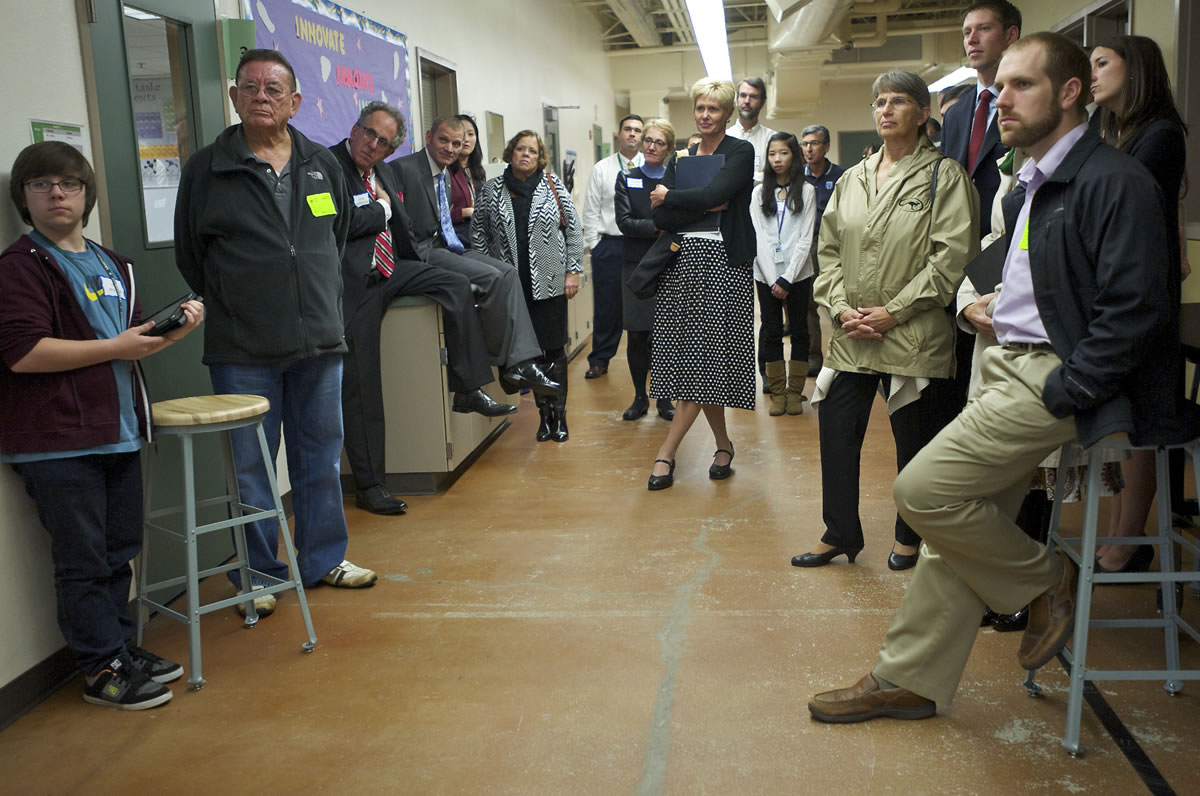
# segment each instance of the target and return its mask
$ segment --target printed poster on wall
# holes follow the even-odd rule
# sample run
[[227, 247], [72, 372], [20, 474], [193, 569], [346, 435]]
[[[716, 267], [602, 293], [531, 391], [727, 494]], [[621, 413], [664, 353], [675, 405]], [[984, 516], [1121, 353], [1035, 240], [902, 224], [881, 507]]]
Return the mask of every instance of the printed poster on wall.
[[328, 146], [347, 137], [362, 107], [373, 101], [383, 101], [399, 109], [407, 121], [405, 139], [395, 156], [412, 152], [412, 126], [409, 101], [409, 81], [406, 37], [355, 12], [325, 0], [243, 0], [243, 17], [256, 21], [256, 47], [277, 50], [287, 58], [295, 70], [303, 102], [291, 123], [311, 139]]

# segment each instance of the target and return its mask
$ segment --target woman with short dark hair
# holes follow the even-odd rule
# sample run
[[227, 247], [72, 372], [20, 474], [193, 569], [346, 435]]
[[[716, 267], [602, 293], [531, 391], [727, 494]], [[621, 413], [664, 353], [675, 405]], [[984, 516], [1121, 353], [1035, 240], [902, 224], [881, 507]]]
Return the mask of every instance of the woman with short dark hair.
[[534, 395], [541, 416], [536, 440], [566, 442], [569, 433], [566, 421], [568, 317], [567, 301], [578, 293], [584, 245], [582, 227], [568, 190], [556, 176], [545, 171], [548, 160], [547, 151], [538, 133], [523, 129], [508, 142], [502, 157], [509, 164], [503, 175], [487, 181], [479, 191], [470, 224], [474, 249], [515, 266], [522, 286], [529, 314], [551, 378], [563, 386], [559, 396]]

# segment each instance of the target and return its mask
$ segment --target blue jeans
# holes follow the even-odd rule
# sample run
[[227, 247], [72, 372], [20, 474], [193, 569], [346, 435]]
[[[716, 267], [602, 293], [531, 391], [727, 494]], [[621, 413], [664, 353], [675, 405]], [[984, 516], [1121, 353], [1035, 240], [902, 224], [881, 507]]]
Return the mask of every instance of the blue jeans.
[[140, 551], [143, 513], [140, 451], [126, 453], [89, 455], [14, 464], [37, 508], [40, 520], [52, 537], [51, 550], [54, 570], [58, 623], [67, 644], [87, 676], [101, 671], [110, 660], [126, 651], [126, 641], [136, 636], [136, 625], [128, 607], [132, 570], [129, 563]]
[[[262, 422], [273, 463], [276, 459], [280, 442], [281, 424], [286, 425], [288, 466], [293, 499], [295, 539], [301, 581], [307, 586], [313, 585], [345, 558], [348, 536], [343, 507], [340, 477], [340, 458], [343, 442], [341, 407], [342, 354], [329, 354], [276, 365], [211, 364], [210, 373], [215, 394], [255, 394], [269, 399], [271, 407]], [[253, 426], [232, 430], [231, 435], [242, 502], [260, 508], [272, 508], [273, 500]], [[262, 521], [246, 525], [246, 537], [250, 566], [271, 576], [287, 578], [288, 566], [278, 560], [278, 526], [274, 523]], [[229, 572], [230, 579], [239, 585], [239, 572]]]

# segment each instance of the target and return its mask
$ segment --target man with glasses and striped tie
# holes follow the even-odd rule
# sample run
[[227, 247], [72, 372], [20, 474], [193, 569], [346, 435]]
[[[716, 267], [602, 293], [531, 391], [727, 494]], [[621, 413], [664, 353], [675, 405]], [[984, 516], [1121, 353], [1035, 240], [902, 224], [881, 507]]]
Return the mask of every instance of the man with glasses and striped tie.
[[475, 309], [471, 284], [467, 276], [421, 262], [412, 244], [411, 224], [389, 170], [376, 168], [402, 144], [406, 121], [398, 110], [382, 101], [365, 104], [347, 139], [329, 148], [343, 168], [353, 199], [348, 237], [342, 258], [345, 335], [349, 350], [344, 361], [342, 400], [345, 446], [355, 480], [357, 506], [378, 514], [401, 514], [406, 508], [404, 502], [392, 496], [385, 486], [384, 404], [379, 373], [381, 352], [380, 329], [384, 313], [394, 298], [406, 295], [426, 296], [444, 308], [449, 386], [454, 395], [453, 410], [465, 413], [474, 412], [491, 417], [516, 412], [516, 406], [496, 402], [479, 387], [493, 381], [483, 330]]

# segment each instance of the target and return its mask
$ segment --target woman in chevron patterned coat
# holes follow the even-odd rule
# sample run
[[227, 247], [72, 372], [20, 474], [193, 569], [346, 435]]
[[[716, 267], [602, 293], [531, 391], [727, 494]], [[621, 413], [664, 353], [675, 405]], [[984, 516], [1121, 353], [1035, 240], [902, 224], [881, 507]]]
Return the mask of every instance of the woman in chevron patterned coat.
[[564, 386], [560, 397], [534, 396], [541, 414], [536, 440], [563, 442], [568, 439], [565, 409], [567, 394], [567, 301], [578, 293], [584, 244], [581, 224], [567, 189], [557, 177], [545, 171], [548, 159], [544, 144], [536, 132], [523, 129], [508, 142], [502, 159], [509, 164], [503, 175], [488, 181], [478, 194], [471, 225], [473, 248], [516, 266], [536, 335], [553, 378]]

